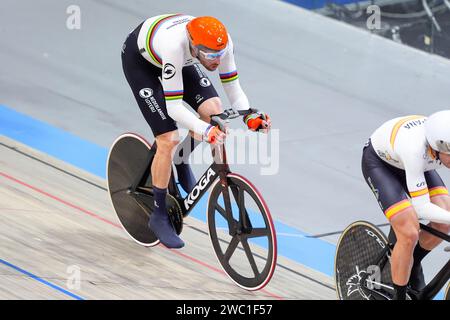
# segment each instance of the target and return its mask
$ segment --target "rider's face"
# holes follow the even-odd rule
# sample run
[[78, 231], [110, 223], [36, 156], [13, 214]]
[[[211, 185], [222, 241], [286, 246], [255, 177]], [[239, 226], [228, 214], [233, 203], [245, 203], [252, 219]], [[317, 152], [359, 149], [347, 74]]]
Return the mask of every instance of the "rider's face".
[[220, 63], [220, 57], [217, 58], [213, 60], [209, 60], [204, 58], [201, 56], [198, 57], [198, 58], [200, 62], [207, 70], [211, 71], [215, 71], [219, 65]]
[[439, 158], [444, 165], [445, 166], [448, 168], [450, 168], [450, 154], [439, 153]]

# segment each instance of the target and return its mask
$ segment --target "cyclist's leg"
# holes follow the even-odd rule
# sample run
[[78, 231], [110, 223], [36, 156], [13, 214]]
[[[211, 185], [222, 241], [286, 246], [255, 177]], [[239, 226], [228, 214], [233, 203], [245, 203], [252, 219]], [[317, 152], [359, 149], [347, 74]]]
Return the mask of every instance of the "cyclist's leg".
[[[199, 113], [202, 120], [209, 122], [209, 116], [205, 115], [203, 111], [205, 107], [203, 106], [208, 106], [207, 109], [210, 110], [213, 103], [220, 103], [217, 92], [206, 75], [197, 64], [183, 68], [183, 73], [184, 95], [183, 100]], [[202, 140], [202, 137], [190, 131], [190, 133], [179, 146], [175, 154], [174, 161], [177, 171], [179, 181], [184, 190], [188, 193], [194, 186], [196, 181], [189, 164], [189, 157], [193, 150], [199, 145]], [[219, 110], [217, 113], [221, 113], [220, 108], [215, 108], [214, 111]]]
[[[409, 283], [412, 288], [418, 291], [424, 288], [426, 284], [421, 262], [429, 252], [441, 243], [442, 240], [425, 231], [420, 231], [419, 240], [414, 250], [413, 257], [414, 260]], [[450, 197], [448, 196], [448, 192], [442, 180], [436, 171], [432, 169], [432, 171], [425, 172], [425, 177], [430, 194], [431, 202], [447, 210], [450, 210]], [[427, 225], [444, 233], [448, 233], [450, 229], [449, 225], [431, 222]]]
[[390, 219], [390, 223], [395, 233], [397, 240], [391, 256], [392, 274], [392, 279], [394, 283], [400, 286], [405, 286], [408, 284], [413, 261], [413, 252], [419, 238], [419, 225], [416, 213], [413, 207], [409, 207], [399, 214], [396, 215]]
[[177, 235], [169, 219], [165, 203], [168, 183], [170, 178], [171, 162], [171, 155], [178, 142], [176, 139], [177, 135], [177, 127], [174, 121], [168, 116], [162, 86], [159, 80], [161, 73], [160, 69], [152, 65], [141, 56], [137, 47], [137, 36], [139, 28], [130, 33], [122, 49], [122, 64], [124, 73], [144, 117], [153, 131], [158, 146], [151, 169], [152, 173], [152, 180], [155, 203], [155, 209], [149, 221], [152, 230], [162, 243], [169, 247], [178, 248], [185, 246], [183, 242]]
[[383, 162], [378, 156], [370, 143], [364, 148], [362, 160], [362, 170], [366, 181], [372, 190], [382, 210], [392, 226], [394, 230], [397, 240], [391, 256], [391, 268], [392, 278], [398, 298], [405, 298], [406, 292], [406, 286], [408, 282], [413, 259], [413, 251], [418, 239], [419, 233], [418, 219], [398, 176], [401, 170], [395, 168]]
[[170, 131], [156, 136], [157, 149], [153, 160], [151, 168], [152, 180], [152, 185], [158, 188], [163, 189], [167, 188], [170, 180], [171, 172], [171, 166], [173, 154], [178, 144], [178, 131], [176, 130], [174, 131]]
[[171, 166], [173, 153], [178, 143], [178, 131], [176, 130], [160, 134], [156, 136], [157, 149], [151, 167], [154, 198], [155, 204], [154, 211], [149, 220], [149, 226], [151, 229], [164, 245], [170, 248], [180, 248], [184, 246], [184, 242], [179, 238], [169, 219], [166, 204], [166, 200], [167, 190], [171, 174]]

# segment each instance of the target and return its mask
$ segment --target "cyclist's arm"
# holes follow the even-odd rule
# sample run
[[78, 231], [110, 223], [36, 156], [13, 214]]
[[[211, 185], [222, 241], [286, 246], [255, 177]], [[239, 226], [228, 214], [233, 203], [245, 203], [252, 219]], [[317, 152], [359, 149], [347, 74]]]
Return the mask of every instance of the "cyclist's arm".
[[419, 218], [421, 218], [438, 222], [448, 223], [450, 216], [450, 212], [436, 205], [431, 202], [428, 188], [424, 174], [423, 165], [416, 159], [421, 159], [420, 155], [416, 155], [415, 159], [405, 159], [403, 161], [405, 168], [406, 178], [408, 190], [410, 194], [412, 204], [414, 207]]
[[226, 94], [230, 102], [232, 107], [238, 110], [246, 110], [250, 108], [250, 104], [246, 95], [242, 89], [239, 82], [239, 75], [238, 75], [234, 57], [234, 45], [229, 34], [229, 41], [227, 53], [223, 57], [218, 69], [221, 81]]
[[184, 106], [182, 102], [183, 96], [183, 80], [182, 76], [183, 60], [182, 48], [169, 48], [163, 55], [162, 84], [164, 92], [167, 111], [171, 118], [182, 126], [199, 134], [203, 135], [209, 126], [210, 125], [197, 117]]

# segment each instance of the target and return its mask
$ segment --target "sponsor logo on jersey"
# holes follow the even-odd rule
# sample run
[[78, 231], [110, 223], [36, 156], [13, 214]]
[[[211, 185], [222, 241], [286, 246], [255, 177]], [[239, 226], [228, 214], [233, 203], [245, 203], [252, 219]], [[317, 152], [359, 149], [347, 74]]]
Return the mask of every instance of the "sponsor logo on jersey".
[[190, 21], [192, 19], [188, 17], [180, 19], [179, 19], [172, 22], [172, 24], [167, 27], [166, 30], [170, 30], [169, 29], [180, 24], [186, 23]]
[[169, 79], [173, 78], [176, 73], [175, 67], [171, 64], [170, 63], [166, 63], [164, 66], [163, 71], [163, 77], [165, 80], [169, 80]]
[[419, 120], [414, 120], [410, 121], [403, 125], [403, 128], [408, 129], [414, 128], [420, 126], [425, 123], [426, 119], [417, 119]]
[[416, 184], [417, 187], [420, 188], [426, 186], [426, 182], [424, 181], [421, 182]]
[[211, 83], [209, 79], [207, 78], [201, 78], [200, 81], [200, 85], [203, 87], [207, 87], [211, 85]]
[[391, 161], [395, 163], [399, 163], [399, 161], [395, 159], [390, 155], [388, 151], [383, 151], [385, 152], [378, 150], [377, 149], [377, 154], [382, 158], [388, 161]]
[[167, 118], [166, 116], [160, 107], [158, 103], [153, 95], [153, 90], [150, 88], [144, 88], [139, 91], [139, 96], [144, 99], [144, 100], [146, 104], [149, 108], [152, 113], [153, 113], [157, 112], [160, 116], [162, 120], [166, 120]]
[[139, 93], [140, 97], [144, 99], [148, 98], [153, 95], [153, 90], [150, 88], [144, 88], [139, 91]]
[[199, 103], [205, 98], [199, 94], [198, 93], [195, 97], [197, 103]]

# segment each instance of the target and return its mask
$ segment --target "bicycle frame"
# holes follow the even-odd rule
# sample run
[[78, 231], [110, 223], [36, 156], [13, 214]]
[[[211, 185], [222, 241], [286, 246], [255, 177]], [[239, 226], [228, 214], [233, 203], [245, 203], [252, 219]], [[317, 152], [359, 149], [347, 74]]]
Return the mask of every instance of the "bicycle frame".
[[[438, 272], [435, 276], [420, 292], [409, 290], [408, 293], [413, 299], [418, 300], [429, 300], [433, 299], [436, 295], [444, 286], [450, 278], [450, 258], [442, 269]], [[388, 253], [392, 251], [394, 245], [390, 244], [382, 251], [375, 261], [377, 262], [373, 265], [378, 265], [381, 271], [389, 258]], [[370, 275], [367, 275], [361, 279], [361, 287], [365, 294], [371, 294], [375, 296], [379, 299], [387, 299], [383, 295], [376, 290], [369, 288], [365, 285]], [[450, 243], [450, 236], [421, 223], [420, 224], [420, 228], [425, 231], [430, 233], [437, 237]]]
[[[416, 294], [412, 292], [410, 294], [414, 295], [416, 299], [421, 300], [431, 300], [439, 292], [441, 288], [443, 288], [446, 283], [450, 278], [450, 258], [445, 265], [426, 286], [423, 290]], [[434, 229], [421, 223], [420, 224], [420, 228], [425, 231], [430, 233], [437, 237], [438, 237], [450, 243], [450, 236]]]
[[[252, 227], [246, 210], [240, 210], [239, 215], [239, 225], [233, 225], [233, 221], [230, 196], [228, 187], [227, 174], [231, 172], [227, 160], [226, 150], [224, 144], [212, 146], [213, 163], [200, 178], [190, 193], [183, 198], [180, 193], [172, 173], [169, 183], [168, 189], [170, 194], [175, 197], [181, 208], [183, 217], [186, 217], [196, 205], [214, 182], [219, 178], [224, 189], [224, 195], [225, 213], [230, 235], [234, 234], [237, 230], [241, 228], [245, 231], [249, 231]], [[141, 174], [136, 179], [128, 191], [142, 207], [152, 211], [153, 209], [153, 195], [151, 191], [151, 181], [149, 181], [149, 175], [153, 157], [156, 149], [152, 147], [149, 153], [147, 161], [147, 165], [140, 170]], [[236, 200], [238, 196], [235, 190], [232, 190]]]
[[[366, 286], [366, 284], [370, 275], [366, 273], [366, 276], [362, 277], [361, 280], [361, 288], [364, 292], [364, 293], [368, 295], [370, 294], [375, 296], [380, 300], [386, 300], [387, 298], [379, 292], [377, 290], [371, 289]], [[379, 270], [382, 270], [387, 262], [389, 258], [389, 254], [392, 250], [393, 248], [390, 243], [379, 255], [375, 261], [377, 262], [373, 265], [379, 266]]]
[[[227, 161], [226, 155], [226, 151], [224, 145], [220, 145], [212, 147], [213, 163], [205, 172], [200, 178], [190, 193], [184, 198], [181, 197], [178, 192], [177, 198], [182, 204], [183, 215], [187, 216], [207, 191], [211, 185], [215, 182], [216, 179], [221, 179], [222, 185], [227, 186], [227, 182], [226, 177], [230, 170]], [[231, 204], [224, 203], [226, 206]], [[228, 191], [227, 187], [224, 189]]]
[[[168, 188], [170, 194], [176, 198], [181, 208], [183, 217], [186, 217], [216, 180], [220, 179], [222, 186], [224, 186], [224, 198], [226, 215], [230, 232], [234, 232], [237, 227], [232, 225], [233, 219], [231, 215], [231, 204], [228, 187], [227, 174], [231, 172], [229, 168], [224, 141], [224, 144], [218, 145], [212, 145], [212, 149], [213, 163], [200, 178], [189, 194], [183, 198], [180, 193], [175, 181], [172, 170]], [[152, 161], [156, 151], [156, 145], [152, 145], [145, 166], [140, 170], [141, 174], [136, 178], [129, 191], [140, 205], [148, 208], [153, 209], [153, 200], [150, 188], [145, 186], [152, 183], [148, 180], [150, 173]], [[258, 111], [255, 109], [251, 109], [243, 111], [238, 111], [231, 109], [227, 109], [222, 113], [217, 115], [211, 116], [211, 124], [220, 126], [222, 131], [225, 131], [225, 124], [228, 119], [232, 119], [241, 116]], [[238, 226], [246, 229], [251, 228], [246, 210], [240, 210], [239, 215], [242, 225]], [[236, 200], [239, 196], [232, 190]]]

